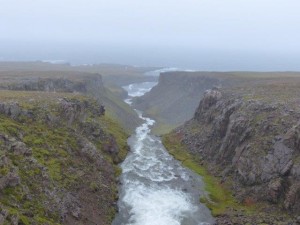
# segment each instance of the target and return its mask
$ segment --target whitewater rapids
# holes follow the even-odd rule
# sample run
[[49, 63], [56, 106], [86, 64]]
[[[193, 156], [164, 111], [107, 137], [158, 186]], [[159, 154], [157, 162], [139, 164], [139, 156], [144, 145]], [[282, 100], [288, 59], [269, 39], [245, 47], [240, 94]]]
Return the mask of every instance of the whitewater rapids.
[[[204, 205], [199, 202], [200, 196], [205, 194], [204, 190], [204, 185], [200, 176], [185, 168], [166, 151], [159, 137], [151, 135], [151, 127], [154, 125], [155, 121], [149, 118], [143, 117], [142, 112], [136, 110], [139, 116], [144, 122], [141, 126], [137, 127], [135, 133], [127, 140], [131, 150], [124, 162], [121, 164], [122, 172], [120, 179], [121, 184], [119, 192], [120, 197], [118, 203], [119, 212], [113, 222], [112, 225], [209, 225], [215, 222], [210, 212]], [[131, 105], [133, 97], [142, 96], [157, 84], [153, 82], [146, 82], [144, 83], [134, 84], [124, 87], [129, 93], [129, 98], [124, 101]]]

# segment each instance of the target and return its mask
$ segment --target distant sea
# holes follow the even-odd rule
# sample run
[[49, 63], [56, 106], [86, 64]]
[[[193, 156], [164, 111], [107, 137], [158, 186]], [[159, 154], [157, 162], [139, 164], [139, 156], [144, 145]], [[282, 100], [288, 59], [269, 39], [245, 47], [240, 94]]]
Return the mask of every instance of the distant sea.
[[260, 52], [225, 51], [204, 49], [165, 48], [163, 47], [157, 48], [153, 47], [105, 46], [68, 45], [56, 44], [58, 45], [51, 44], [45, 45], [44, 43], [32, 45], [21, 44], [17, 45], [0, 43], [0, 61], [30, 61], [43, 60], [57, 63], [68, 62], [74, 65], [85, 64], [110, 63], [123, 64], [139, 66], [152, 66], [172, 68], [178, 68], [188, 70], [215, 71], [300, 71], [300, 54], [268, 52]]

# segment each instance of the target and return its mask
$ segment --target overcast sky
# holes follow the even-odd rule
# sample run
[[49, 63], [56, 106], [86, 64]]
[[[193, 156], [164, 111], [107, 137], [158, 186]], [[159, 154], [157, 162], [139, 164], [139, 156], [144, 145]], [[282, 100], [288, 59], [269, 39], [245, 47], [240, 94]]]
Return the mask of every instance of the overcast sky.
[[[157, 49], [161, 49], [163, 55], [168, 48], [168, 55], [172, 55], [179, 60], [177, 54], [188, 54], [189, 51], [206, 53], [211, 55], [225, 52], [229, 54], [259, 55], [276, 56], [284, 58], [289, 57], [293, 59], [300, 59], [300, 0], [294, 0], [105, 0], [0, 0], [0, 48], [4, 54], [0, 55], [3, 59], [24, 54], [29, 45], [38, 56], [38, 49], [44, 45], [59, 46], [58, 50], [68, 46], [64, 49], [78, 47], [78, 54], [86, 47], [85, 55], [89, 50], [95, 55], [98, 50], [104, 52], [99, 59], [109, 61], [122, 61], [121, 56], [126, 58], [126, 50], [133, 48], [148, 49], [150, 55], [160, 54]], [[124, 51], [112, 49], [115, 55], [108, 54], [109, 50], [103, 47], [116, 46]], [[48, 51], [51, 57], [63, 57], [62, 51], [57, 56], [53, 48]], [[142, 54], [142, 49], [135, 54]], [[14, 46], [19, 48], [9, 50]], [[92, 53], [88, 56], [92, 58]]]

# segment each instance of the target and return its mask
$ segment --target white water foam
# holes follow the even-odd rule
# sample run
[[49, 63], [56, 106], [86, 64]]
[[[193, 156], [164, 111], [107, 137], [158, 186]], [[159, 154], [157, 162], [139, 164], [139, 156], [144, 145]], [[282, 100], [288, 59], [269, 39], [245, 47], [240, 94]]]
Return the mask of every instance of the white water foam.
[[132, 184], [134, 185], [129, 185], [128, 189], [123, 199], [126, 203], [132, 207], [130, 211], [131, 215], [129, 220], [129, 224], [134, 225], [180, 225], [183, 218], [182, 214], [189, 213], [193, 213], [195, 210], [193, 206], [190, 202], [187, 195], [180, 191], [173, 190], [166, 187], [147, 187], [142, 184]]
[[127, 91], [129, 96], [132, 97], [139, 97], [144, 95], [145, 93], [150, 91], [157, 83], [158, 82], [144, 82], [142, 86], [139, 84], [131, 84], [127, 86], [122, 87]]
[[[119, 211], [118, 217], [114, 220], [113, 225], [178, 225], [182, 224], [189, 225], [204, 225], [213, 220], [208, 210], [203, 206], [199, 207], [199, 201], [198, 190], [187, 184], [196, 182], [192, 175], [170, 156], [164, 148], [160, 139], [154, 136], [150, 135], [151, 129], [155, 122], [154, 120], [142, 116], [142, 112], [136, 110], [139, 116], [144, 122], [142, 125], [136, 128], [136, 134], [130, 137], [129, 144], [131, 147], [131, 151], [121, 165], [122, 171], [121, 181], [122, 185], [120, 190]], [[156, 84], [152, 82], [147, 82], [142, 84], [133, 84], [125, 87], [131, 97], [143, 95]], [[194, 195], [187, 192], [189, 188], [196, 190], [196, 200]], [[125, 101], [131, 105], [131, 98]], [[193, 185], [201, 185], [199, 182]]]

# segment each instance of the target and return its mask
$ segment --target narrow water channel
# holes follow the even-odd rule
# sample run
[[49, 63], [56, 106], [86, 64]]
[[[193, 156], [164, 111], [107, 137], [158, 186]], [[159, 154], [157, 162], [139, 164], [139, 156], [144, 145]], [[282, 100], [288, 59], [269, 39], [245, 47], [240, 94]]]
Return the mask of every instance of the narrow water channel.
[[[127, 140], [131, 150], [124, 162], [121, 165], [123, 172], [120, 178], [121, 185], [119, 192], [120, 196], [118, 203], [119, 212], [113, 222], [112, 225], [206, 225], [213, 224], [214, 220], [206, 206], [199, 202], [200, 196], [204, 194], [204, 185], [200, 176], [187, 169], [182, 167], [180, 163], [168, 154], [159, 137], [151, 135], [151, 128], [156, 121], [149, 118], [143, 117], [142, 112], [136, 110], [139, 116], [144, 122], [142, 125], [136, 128], [136, 133]], [[156, 83], [152, 82], [146, 82], [144, 83], [134, 84], [124, 87], [129, 92], [129, 98], [125, 101], [130, 104], [133, 97], [141, 96], [150, 90]]]

